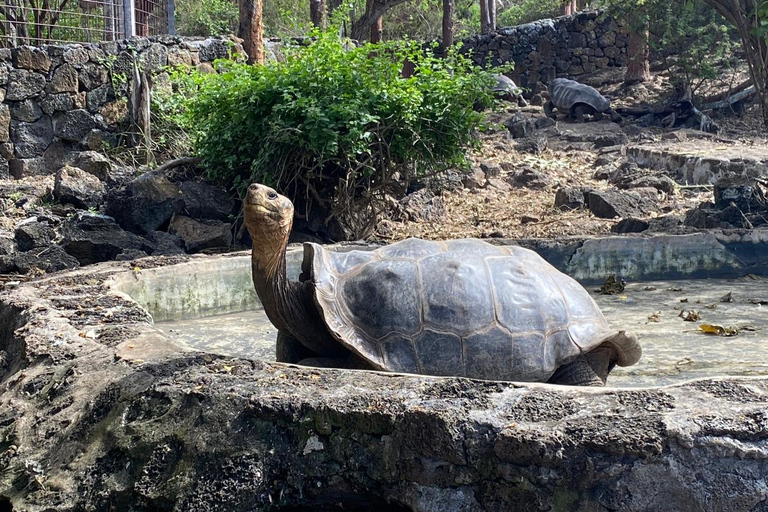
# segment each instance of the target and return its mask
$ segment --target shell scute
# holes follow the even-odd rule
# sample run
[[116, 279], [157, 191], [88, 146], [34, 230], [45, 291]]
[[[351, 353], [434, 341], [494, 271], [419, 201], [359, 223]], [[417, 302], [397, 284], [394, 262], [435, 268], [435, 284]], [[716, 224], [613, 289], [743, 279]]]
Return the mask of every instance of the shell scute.
[[480, 329], [487, 328], [494, 320], [494, 308], [488, 273], [482, 257], [447, 252], [427, 257], [419, 261], [423, 295], [424, 319], [426, 323], [444, 331], [454, 332], [461, 337]]
[[421, 314], [422, 300], [417, 286], [413, 286], [417, 280], [416, 262], [408, 260], [392, 259], [370, 261], [357, 273], [346, 279], [337, 280], [336, 300], [345, 306], [345, 322], [363, 330], [369, 338], [380, 339], [394, 332], [407, 336], [411, 336], [420, 330], [422, 325]]
[[419, 360], [425, 374], [443, 376], [461, 376], [465, 374], [463, 358], [462, 341], [460, 337], [454, 334], [443, 333], [426, 329], [415, 337], [414, 343]]

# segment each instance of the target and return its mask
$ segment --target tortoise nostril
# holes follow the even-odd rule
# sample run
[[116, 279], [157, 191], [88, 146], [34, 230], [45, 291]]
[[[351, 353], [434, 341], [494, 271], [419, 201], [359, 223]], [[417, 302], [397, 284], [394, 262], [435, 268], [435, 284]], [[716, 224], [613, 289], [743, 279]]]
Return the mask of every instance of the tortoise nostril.
[[257, 184], [251, 184], [250, 186], [249, 184], [248, 190], [254, 191], [258, 189], [259, 187], [259, 185]]

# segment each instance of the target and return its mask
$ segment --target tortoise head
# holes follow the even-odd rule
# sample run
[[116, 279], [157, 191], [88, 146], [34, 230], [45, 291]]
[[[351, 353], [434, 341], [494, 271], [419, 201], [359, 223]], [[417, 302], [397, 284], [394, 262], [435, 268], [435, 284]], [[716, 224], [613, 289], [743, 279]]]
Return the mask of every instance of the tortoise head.
[[244, 202], [244, 222], [253, 241], [253, 255], [273, 262], [275, 257], [281, 256], [286, 244], [291, 230], [294, 212], [294, 207], [289, 199], [279, 194], [273, 189], [264, 185], [254, 183], [248, 186]]

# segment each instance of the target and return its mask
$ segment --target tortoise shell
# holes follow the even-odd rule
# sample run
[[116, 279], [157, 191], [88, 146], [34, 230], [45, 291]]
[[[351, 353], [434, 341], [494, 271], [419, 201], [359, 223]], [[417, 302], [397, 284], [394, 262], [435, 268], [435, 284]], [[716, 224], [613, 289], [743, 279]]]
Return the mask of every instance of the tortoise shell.
[[[558, 367], [610, 340], [617, 332], [611, 329], [595, 303], [582, 286], [557, 270], [533, 251], [513, 246], [499, 247], [473, 238], [440, 242], [417, 239], [409, 239], [371, 251], [333, 252], [311, 242], [304, 245], [303, 274], [314, 282], [316, 304], [329, 330], [342, 344], [368, 361], [374, 368], [388, 371], [499, 380], [546, 381]], [[635, 359], [618, 361], [620, 365], [634, 365]]]
[[610, 107], [612, 103], [595, 89], [587, 85], [571, 80], [562, 78], [558, 78], [553, 80], [548, 84], [548, 88], [551, 101], [561, 111], [568, 112], [575, 104], [585, 104], [590, 106], [598, 112], [606, 112]]

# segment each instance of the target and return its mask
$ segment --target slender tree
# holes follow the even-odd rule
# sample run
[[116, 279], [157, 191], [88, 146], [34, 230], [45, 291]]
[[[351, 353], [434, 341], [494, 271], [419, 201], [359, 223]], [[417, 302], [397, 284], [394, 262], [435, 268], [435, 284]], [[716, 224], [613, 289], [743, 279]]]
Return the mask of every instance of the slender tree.
[[714, 9], [736, 28], [739, 33], [752, 80], [759, 100], [764, 127], [768, 129], [768, 0], [705, 0], [706, 3]]
[[243, 46], [248, 58], [248, 63], [255, 64], [253, 63], [264, 64], [263, 33], [262, 0], [239, 0], [239, 26], [238, 35], [243, 41]]
[[447, 48], [453, 45], [454, 41], [454, 22], [455, 0], [443, 0], [442, 34], [442, 43], [444, 48]]
[[481, 32], [482, 34], [486, 34], [492, 30], [491, 24], [491, 20], [489, 10], [489, 0], [480, 0], [480, 10]]
[[368, 0], [365, 13], [352, 23], [350, 34], [350, 38], [360, 41], [366, 40], [371, 36], [372, 30], [372, 25], [379, 22], [378, 20], [390, 9], [409, 0]]
[[325, 0], [309, 0], [310, 8], [310, 17], [311, 21], [315, 27], [325, 28], [326, 24], [326, 4]]
[[625, 84], [630, 84], [647, 81], [651, 78], [649, 57], [650, 55], [650, 50], [648, 42], [649, 35], [648, 24], [643, 24], [640, 28], [631, 23], [628, 23], [629, 30], [628, 45], [628, 61], [627, 68], [624, 79]]

